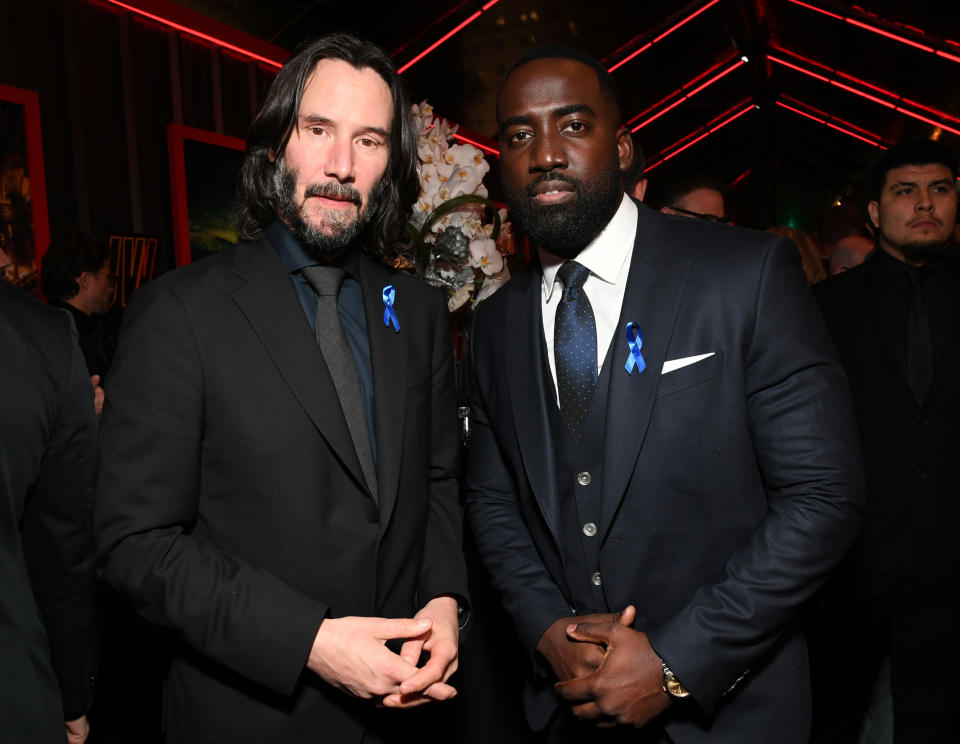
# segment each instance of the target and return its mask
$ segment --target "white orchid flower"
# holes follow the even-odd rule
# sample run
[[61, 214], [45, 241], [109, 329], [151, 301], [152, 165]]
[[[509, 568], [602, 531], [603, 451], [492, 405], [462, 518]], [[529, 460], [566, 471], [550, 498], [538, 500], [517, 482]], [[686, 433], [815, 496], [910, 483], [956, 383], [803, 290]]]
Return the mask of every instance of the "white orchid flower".
[[504, 267], [504, 260], [493, 240], [489, 238], [484, 237], [471, 240], [469, 247], [471, 266], [481, 269], [485, 275], [491, 276], [502, 271]]

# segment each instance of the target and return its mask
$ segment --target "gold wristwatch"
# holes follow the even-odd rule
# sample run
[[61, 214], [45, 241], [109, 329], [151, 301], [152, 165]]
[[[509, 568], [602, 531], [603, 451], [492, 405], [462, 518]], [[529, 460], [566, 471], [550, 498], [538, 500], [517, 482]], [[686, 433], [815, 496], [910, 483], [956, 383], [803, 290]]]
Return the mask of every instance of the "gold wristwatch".
[[677, 678], [674, 673], [665, 662], [661, 659], [661, 664], [663, 672], [662, 687], [663, 691], [668, 694], [671, 698], [680, 699], [684, 699], [690, 696], [690, 693]]

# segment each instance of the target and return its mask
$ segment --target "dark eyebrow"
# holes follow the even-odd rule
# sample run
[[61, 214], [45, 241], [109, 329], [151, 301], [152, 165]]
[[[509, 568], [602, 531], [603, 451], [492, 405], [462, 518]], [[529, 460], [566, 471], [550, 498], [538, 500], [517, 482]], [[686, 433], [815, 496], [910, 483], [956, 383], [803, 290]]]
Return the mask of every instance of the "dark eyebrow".
[[[335, 124], [332, 120], [318, 114], [307, 114], [300, 117], [303, 126], [313, 126], [325, 124]], [[366, 126], [361, 128], [360, 132], [379, 135], [388, 141], [390, 138], [390, 132], [380, 127], [374, 126]]]
[[[575, 113], [585, 113], [596, 117], [596, 113], [593, 108], [586, 104], [570, 104], [558, 108], [551, 111], [551, 115], [558, 118]], [[519, 115], [504, 119], [500, 124], [499, 133], [502, 138], [505, 129], [511, 126], [527, 124], [531, 123], [531, 117], [523, 115]]]
[[552, 112], [554, 116], [560, 117], [575, 113], [585, 113], [595, 117], [596, 113], [593, 108], [586, 104], [571, 104], [558, 108]]
[[510, 117], [500, 122], [499, 131], [500, 136], [502, 136], [506, 128], [517, 125], [528, 124], [532, 121], [530, 117], [520, 115], [522, 116], [516, 116]]

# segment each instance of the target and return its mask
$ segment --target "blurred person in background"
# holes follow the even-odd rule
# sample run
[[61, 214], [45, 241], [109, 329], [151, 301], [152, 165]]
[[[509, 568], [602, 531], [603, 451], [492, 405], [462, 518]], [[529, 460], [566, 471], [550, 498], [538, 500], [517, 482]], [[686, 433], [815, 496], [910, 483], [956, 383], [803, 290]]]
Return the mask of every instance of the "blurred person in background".
[[808, 285], [812, 285], [827, 278], [827, 274], [820, 260], [820, 253], [818, 241], [808, 233], [793, 227], [780, 225], [768, 228], [765, 232], [789, 238], [795, 243], [799, 251], [804, 272], [806, 276]]

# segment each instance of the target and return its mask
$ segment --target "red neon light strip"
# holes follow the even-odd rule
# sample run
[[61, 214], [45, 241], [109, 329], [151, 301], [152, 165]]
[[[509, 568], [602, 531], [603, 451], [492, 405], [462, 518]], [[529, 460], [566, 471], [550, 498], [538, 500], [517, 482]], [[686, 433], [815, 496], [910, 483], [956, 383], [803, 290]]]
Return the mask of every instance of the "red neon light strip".
[[896, 106], [895, 110], [911, 117], [932, 125], [949, 132], [960, 136], [960, 130], [954, 128], [935, 120], [929, 118], [915, 112], [910, 111], [899, 106]]
[[490, 0], [479, 10], [475, 12], [450, 31], [417, 55], [398, 69], [398, 74], [401, 74], [466, 27], [478, 18], [485, 12], [500, 0]]
[[837, 125], [831, 122], [826, 122], [826, 126], [872, 145], [880, 147], [879, 143]]
[[882, 140], [882, 137], [868, 130], [853, 124], [852, 123], [821, 110], [809, 104], [785, 94], [781, 97], [783, 99], [814, 112], [819, 116], [823, 117], [824, 121], [831, 120], [839, 123], [846, 127], [859, 132], [876, 140]]
[[734, 179], [730, 184], [731, 187], [735, 186], [741, 182], [752, 173], [752, 168], [753, 167], [749, 168]]
[[[749, 102], [744, 108], [724, 119], [730, 112], [737, 108], [740, 104], [729, 109], [714, 120], [720, 122], [714, 125], [709, 124], [704, 126], [701, 133], [697, 136], [697, 130], [666, 148], [661, 152], [667, 152], [677, 147], [683, 143], [679, 148], [662, 157], [645, 168], [645, 173], [669, 160], [705, 138], [731, 123], [756, 107], [753, 102]], [[695, 137], [688, 142], [684, 142], [691, 137]]]
[[650, 48], [654, 44], [651, 42], [647, 42], [646, 44], [619, 62], [608, 69], [608, 72], [612, 72], [618, 68]]
[[779, 106], [822, 124], [826, 123], [825, 119], [820, 118], [814, 115], [791, 106], [781, 101], [777, 100], [775, 103]]
[[704, 71], [700, 75], [679, 88], [675, 91], [649, 106], [626, 122], [626, 126], [630, 125], [634, 122], [651, 112], [655, 111], [685, 89], [697, 82], [701, 79], [706, 77], [732, 59], [732, 57], [728, 57]]
[[792, 4], [798, 5], [839, 20], [843, 20], [843, 16], [833, 13], [821, 8], [802, 2], [799, 0], [789, 0]]
[[[848, 16], [839, 15], [799, 0], [787, 0], [791, 3], [864, 29], [902, 43], [936, 55], [960, 64], [960, 57], [917, 42]], [[923, 34], [922, 29], [915, 29], [918, 33]]]
[[[871, 139], [856, 133], [836, 124], [789, 105], [779, 100], [774, 103], [779, 106], [845, 134], [882, 149], [888, 149], [880, 142], [880, 138], [874, 135], [875, 139]], [[846, 122], [843, 123], [849, 126], [854, 126]]]
[[901, 98], [900, 100], [904, 103], [914, 107], [943, 117], [955, 122], [960, 123], [960, 118], [946, 113], [907, 98]]
[[711, 7], [719, 2], [721, 0], [712, 0], [686, 18], [682, 20], [652, 40], [652, 43], [655, 44], [704, 12]]
[[[692, 90], [684, 94], [678, 99], [657, 113], [644, 120], [632, 128], [630, 132], [635, 132], [651, 123], [707, 87], [711, 85], [739, 67], [746, 63], [741, 59], [737, 59], [734, 64], [722, 71]], [[698, 79], [696, 77], [692, 83]]]
[[771, 61], [782, 65], [827, 83], [831, 82], [828, 77], [815, 73], [802, 67], [779, 58], [773, 55], [767, 54], [767, 59]]
[[271, 66], [280, 69], [284, 63], [263, 56], [206, 33], [168, 19], [138, 7], [116, 0], [106, 0], [109, 2], [128, 11], [142, 16], [187, 34]]
[[687, 23], [720, 1], [721, 0], [711, 0], [709, 2], [659, 35], [655, 38], [608, 69], [608, 72], [612, 72], [628, 62], [674, 32]]
[[732, 66], [718, 74], [691, 91], [686, 96], [687, 98], [691, 97], [712, 84], [746, 63], [743, 59], [738, 59]]
[[454, 139], [461, 141], [474, 146], [488, 153], [498, 157], [500, 153], [497, 149], [461, 135], [456, 132], [453, 136]]
[[[882, 94], [894, 100], [955, 122], [960, 123], [960, 118], [913, 100], [903, 97], [896, 93], [839, 70], [833, 70], [817, 61], [778, 46], [774, 48], [799, 60], [837, 76], [853, 82]], [[892, 104], [877, 101], [888, 107], [895, 108]], [[802, 72], [802, 68], [793, 67]], [[782, 62], [777, 59], [773, 61]]]
[[894, 109], [895, 105], [874, 96], [858, 90], [852, 87], [839, 82], [835, 80], [829, 80], [830, 84], [859, 96], [888, 108]]
[[[916, 112], [893, 103], [887, 102], [869, 94], [818, 74], [804, 68], [768, 54], [767, 58], [772, 61], [796, 70], [811, 77], [815, 78], [852, 93], [862, 98], [866, 99], [903, 114], [932, 125], [954, 134], [960, 135], [960, 131], [940, 121], [932, 119]], [[935, 113], [940, 114], [937, 110]]]
[[866, 23], [854, 19], [846, 16], [845, 22], [865, 29], [872, 32], [931, 53], [935, 52], [934, 48], [913, 41], [901, 36], [892, 33]]

